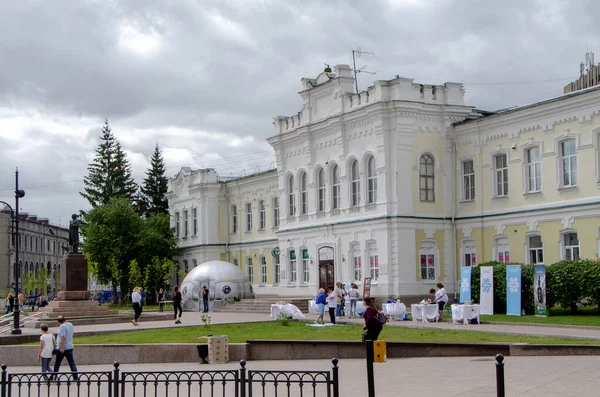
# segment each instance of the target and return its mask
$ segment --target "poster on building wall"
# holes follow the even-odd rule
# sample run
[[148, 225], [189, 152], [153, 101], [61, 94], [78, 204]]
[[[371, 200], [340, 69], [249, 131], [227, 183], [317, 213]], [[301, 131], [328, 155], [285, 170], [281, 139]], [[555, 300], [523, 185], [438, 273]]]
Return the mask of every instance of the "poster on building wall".
[[539, 263], [534, 265], [534, 293], [535, 315], [538, 316], [545, 317], [547, 316], [546, 295], [546, 271], [545, 264]]
[[514, 315], [521, 316], [521, 266], [517, 265], [507, 265], [506, 268], [506, 289], [507, 315]]
[[370, 297], [371, 279], [372, 278], [364, 278], [363, 288], [363, 297]]
[[493, 266], [481, 266], [480, 269], [480, 314], [485, 314], [492, 315], [494, 308], [494, 300], [493, 277]]
[[461, 270], [460, 296], [460, 303], [466, 303], [471, 301], [471, 267], [462, 267]]

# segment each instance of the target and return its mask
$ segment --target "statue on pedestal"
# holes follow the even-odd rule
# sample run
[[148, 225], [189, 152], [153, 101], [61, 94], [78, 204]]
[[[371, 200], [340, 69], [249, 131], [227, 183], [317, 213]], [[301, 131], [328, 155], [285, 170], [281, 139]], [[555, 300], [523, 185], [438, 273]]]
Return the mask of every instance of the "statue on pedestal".
[[79, 229], [81, 222], [77, 215], [73, 213], [69, 226], [69, 243], [72, 248], [71, 253], [79, 253]]

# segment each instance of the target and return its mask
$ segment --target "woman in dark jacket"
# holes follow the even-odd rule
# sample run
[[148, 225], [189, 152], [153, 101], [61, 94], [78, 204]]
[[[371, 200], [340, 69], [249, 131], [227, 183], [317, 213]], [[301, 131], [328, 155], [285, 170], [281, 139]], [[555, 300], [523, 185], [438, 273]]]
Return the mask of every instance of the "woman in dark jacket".
[[182, 306], [183, 301], [181, 292], [179, 291], [179, 287], [175, 287], [174, 289], [175, 295], [173, 299], [174, 311], [175, 323], [177, 324], [181, 324]]
[[378, 311], [373, 301], [370, 297], [364, 297], [363, 301], [366, 309], [363, 314], [363, 317], [365, 321], [364, 329], [366, 332], [365, 340], [370, 340], [374, 341], [377, 340], [380, 333], [382, 331], [383, 325], [378, 318]]

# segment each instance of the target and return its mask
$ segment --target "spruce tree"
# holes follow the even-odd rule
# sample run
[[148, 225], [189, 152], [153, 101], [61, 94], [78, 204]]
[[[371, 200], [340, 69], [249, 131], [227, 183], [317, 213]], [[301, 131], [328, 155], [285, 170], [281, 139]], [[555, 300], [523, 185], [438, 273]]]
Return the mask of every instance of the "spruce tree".
[[125, 198], [132, 201], [137, 191], [137, 186], [132, 177], [131, 167], [121, 147], [119, 142], [115, 137], [109, 125], [108, 120], [106, 120], [100, 138], [100, 143], [96, 151], [96, 155], [92, 163], [88, 165], [88, 175], [84, 177], [85, 190], [79, 194], [86, 198], [92, 207], [108, 204], [112, 198], [119, 197]]
[[168, 214], [168, 202], [166, 195], [168, 188], [168, 180], [165, 174], [166, 171], [164, 161], [157, 142], [151, 160], [151, 166], [146, 173], [147, 176], [144, 180], [141, 190], [146, 202], [146, 214], [149, 216], [159, 214]]

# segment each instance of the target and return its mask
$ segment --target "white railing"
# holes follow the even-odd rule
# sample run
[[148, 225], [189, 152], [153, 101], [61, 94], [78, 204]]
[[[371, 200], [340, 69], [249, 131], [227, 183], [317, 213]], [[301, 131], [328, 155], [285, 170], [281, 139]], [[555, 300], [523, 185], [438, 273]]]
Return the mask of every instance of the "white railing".
[[[21, 314], [20, 321], [20, 327], [22, 328], [29, 324], [42, 320], [48, 317], [49, 312], [38, 312], [34, 314], [30, 314], [26, 317]], [[0, 326], [0, 335], [8, 333], [12, 330], [13, 324], [13, 313], [9, 313], [0, 317], [0, 323], [5, 322], [3, 321], [8, 320], [8, 324]]]

